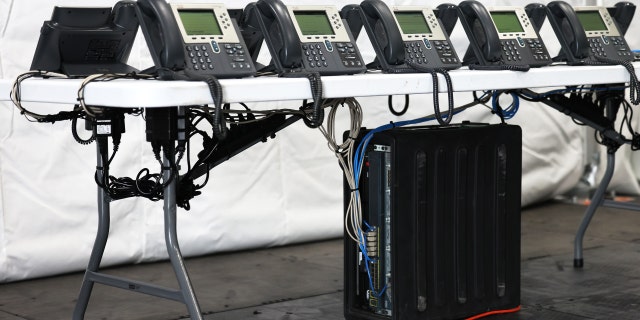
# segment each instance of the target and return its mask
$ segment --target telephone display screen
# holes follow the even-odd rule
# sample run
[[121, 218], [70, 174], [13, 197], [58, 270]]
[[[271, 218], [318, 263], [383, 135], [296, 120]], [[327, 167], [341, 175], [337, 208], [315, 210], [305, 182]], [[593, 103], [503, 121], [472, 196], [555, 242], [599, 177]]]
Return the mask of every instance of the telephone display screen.
[[423, 15], [422, 12], [395, 12], [396, 18], [404, 34], [428, 34], [432, 33], [432, 32]]
[[182, 22], [186, 34], [191, 36], [206, 35], [222, 35], [221, 29], [218, 23], [213, 11], [209, 10], [178, 10], [178, 13]]
[[328, 18], [325, 11], [294, 11], [294, 15], [301, 32], [303, 36], [320, 35], [333, 35], [335, 34]]
[[597, 11], [577, 11], [576, 14], [585, 31], [604, 31], [608, 30], [599, 12]]
[[522, 25], [521, 25], [516, 13], [512, 11], [501, 11], [499, 12], [492, 12], [490, 13], [496, 27], [499, 33], [517, 33], [524, 32]]

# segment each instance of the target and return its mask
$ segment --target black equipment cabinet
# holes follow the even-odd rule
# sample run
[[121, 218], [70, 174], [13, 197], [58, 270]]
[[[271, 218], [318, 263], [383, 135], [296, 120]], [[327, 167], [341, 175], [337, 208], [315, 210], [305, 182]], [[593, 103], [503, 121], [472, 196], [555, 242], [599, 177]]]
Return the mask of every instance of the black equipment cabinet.
[[[362, 253], [355, 241], [345, 236], [345, 319], [406, 320], [459, 319], [490, 311], [517, 308], [520, 303], [520, 222], [521, 188], [521, 129], [516, 125], [464, 124], [444, 127], [397, 128], [375, 134], [367, 146], [359, 190], [363, 209], [364, 230], [363, 238], [369, 239], [366, 253]], [[351, 191], [346, 185], [345, 198], [346, 205]], [[372, 256], [368, 263], [364, 255]]]

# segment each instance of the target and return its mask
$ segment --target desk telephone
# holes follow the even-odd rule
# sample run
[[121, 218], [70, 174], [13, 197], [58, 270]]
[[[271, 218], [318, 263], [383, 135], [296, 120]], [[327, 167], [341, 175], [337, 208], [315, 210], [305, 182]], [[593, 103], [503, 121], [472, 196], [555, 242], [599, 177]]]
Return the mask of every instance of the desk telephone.
[[279, 74], [292, 73], [305, 71], [316, 72], [323, 75], [355, 74], [367, 71], [358, 50], [354, 39], [334, 6], [314, 5], [305, 5], [287, 6], [279, 0], [260, 0], [254, 3], [250, 3], [245, 9], [241, 23], [244, 37], [249, 45], [252, 57], [256, 61], [263, 39], [271, 54], [272, 61], [269, 67]]
[[[624, 38], [624, 34], [619, 27], [607, 8], [603, 7], [572, 7], [564, 1], [552, 1], [547, 6], [547, 14], [552, 27], [555, 32], [562, 47], [561, 52], [555, 60], [566, 61], [569, 65], [617, 61], [632, 61], [634, 57]], [[628, 6], [617, 6], [616, 16], [622, 19], [626, 18], [627, 27], [631, 19], [625, 14], [636, 7], [632, 5]]]
[[[470, 45], [463, 59], [463, 64], [468, 65], [494, 66], [498, 67], [521, 66], [538, 67], [548, 65], [553, 62], [547, 49], [538, 33], [539, 26], [534, 23], [541, 23], [538, 18], [533, 22], [523, 7], [493, 7], [488, 10], [479, 1], [463, 1], [458, 6], [460, 20], [470, 41]], [[540, 10], [534, 10], [537, 14]]]
[[163, 0], [137, 0], [137, 12], [142, 30], [144, 35], [157, 71], [161, 79], [188, 79], [199, 80], [209, 76], [214, 76], [220, 78], [238, 78], [254, 75], [256, 71], [245, 44], [239, 32], [235, 20], [230, 17], [225, 7], [220, 4], [169, 4]]
[[[382, 0], [365, 0], [359, 5], [349, 5], [342, 8], [341, 15], [347, 20], [353, 34], [359, 34], [360, 29], [364, 26], [376, 53], [376, 60], [368, 66], [372, 68], [377, 68], [389, 73], [398, 72], [417, 72], [412, 66], [429, 69], [430, 68], [455, 69], [460, 67], [461, 63], [449, 39], [448, 33], [438, 15], [431, 8], [419, 6], [396, 6], [389, 8]], [[452, 29], [457, 19], [456, 15], [448, 14], [447, 25]]]

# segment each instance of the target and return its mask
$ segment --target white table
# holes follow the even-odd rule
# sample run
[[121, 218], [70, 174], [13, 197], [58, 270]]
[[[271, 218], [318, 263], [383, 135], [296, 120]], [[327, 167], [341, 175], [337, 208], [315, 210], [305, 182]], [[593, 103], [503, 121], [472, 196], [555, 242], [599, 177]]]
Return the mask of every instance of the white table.
[[[178, 279], [180, 291], [155, 286], [138, 281], [115, 277], [98, 272], [99, 266], [108, 236], [110, 216], [109, 205], [110, 199], [104, 190], [98, 188], [99, 227], [98, 232], [74, 315], [74, 319], [82, 319], [95, 282], [174, 300], [185, 303], [193, 319], [201, 319], [200, 310], [179, 249], [176, 233], [175, 179], [165, 189], [165, 239], [170, 258]], [[481, 90], [556, 87], [610, 83], [627, 83], [630, 77], [622, 66], [576, 66], [554, 65], [525, 72], [503, 71], [484, 71], [461, 69], [450, 72], [454, 90], [460, 92]], [[85, 103], [92, 106], [149, 108], [213, 104], [207, 85], [200, 82], [142, 80], [117, 80], [87, 84], [85, 90]], [[432, 93], [432, 77], [422, 74], [387, 74], [374, 73], [357, 75], [322, 77], [325, 98], [380, 96], [403, 94], [419, 94]], [[258, 77], [254, 78], [220, 80], [223, 87], [224, 102], [256, 102], [312, 99], [307, 78], [293, 78]], [[23, 102], [40, 102], [54, 104], [77, 104], [77, 92], [82, 80], [76, 79], [28, 79], [22, 83], [21, 96]], [[603, 200], [604, 192], [612, 176], [615, 161], [614, 153], [610, 153], [607, 160], [607, 171], [591, 202], [576, 236], [575, 258], [574, 263], [576, 267], [582, 267], [582, 238], [597, 207], [601, 205], [610, 205], [622, 208], [637, 210], [636, 206], [620, 205]], [[0, 92], [6, 92], [0, 100], [8, 100], [13, 80], [4, 79], [0, 81]], [[164, 167], [169, 168], [168, 157], [175, 156], [172, 150], [164, 153]], [[443, 92], [447, 89], [443, 78], [440, 74], [440, 87]], [[165, 180], [170, 176], [169, 169], [163, 171]], [[102, 167], [102, 160], [98, 155], [97, 167]], [[636, 68], [640, 67], [640, 63], [635, 63]]]

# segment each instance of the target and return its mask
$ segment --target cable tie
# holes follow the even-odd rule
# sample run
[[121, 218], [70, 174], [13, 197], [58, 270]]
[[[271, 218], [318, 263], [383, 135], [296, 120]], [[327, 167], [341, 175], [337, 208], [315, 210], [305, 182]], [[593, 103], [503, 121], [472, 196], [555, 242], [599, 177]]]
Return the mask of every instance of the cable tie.
[[356, 189], [350, 189], [350, 192], [354, 192], [359, 191], [359, 188], [354, 188]]

